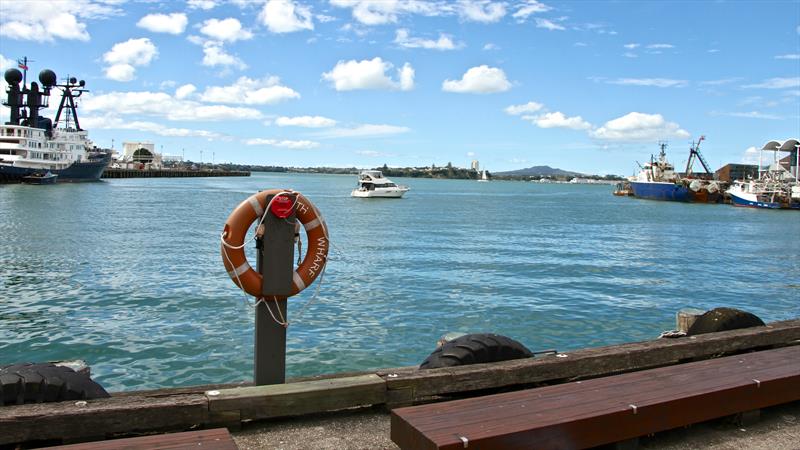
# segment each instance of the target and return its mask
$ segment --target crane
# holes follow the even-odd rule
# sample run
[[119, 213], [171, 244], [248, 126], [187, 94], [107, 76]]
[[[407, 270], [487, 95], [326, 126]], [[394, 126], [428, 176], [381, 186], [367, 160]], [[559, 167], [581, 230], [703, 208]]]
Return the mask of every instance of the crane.
[[713, 175], [704, 157], [700, 154], [699, 149], [701, 141], [705, 140], [705, 136], [701, 135], [697, 142], [693, 142], [690, 148], [690, 155], [687, 164], [685, 173], [688, 178], [692, 172], [692, 168], [695, 157], [698, 159], [705, 170], [706, 174]]

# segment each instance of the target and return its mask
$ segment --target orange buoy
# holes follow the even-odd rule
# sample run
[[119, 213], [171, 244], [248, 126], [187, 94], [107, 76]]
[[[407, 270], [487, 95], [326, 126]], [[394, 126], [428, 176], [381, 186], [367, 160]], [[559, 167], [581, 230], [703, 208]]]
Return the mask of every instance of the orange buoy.
[[321, 273], [327, 261], [329, 246], [327, 226], [318, 209], [302, 194], [288, 190], [273, 189], [259, 192], [251, 196], [236, 207], [225, 222], [222, 235], [221, 252], [224, 266], [234, 283], [247, 293], [258, 298], [262, 297], [262, 277], [247, 261], [244, 248], [244, 240], [251, 225], [271, 208], [266, 200], [269, 195], [275, 195], [271, 203], [280, 197], [295, 195], [294, 209], [297, 219], [305, 227], [308, 247], [305, 257], [293, 274], [293, 286], [290, 296], [296, 295], [311, 284]]

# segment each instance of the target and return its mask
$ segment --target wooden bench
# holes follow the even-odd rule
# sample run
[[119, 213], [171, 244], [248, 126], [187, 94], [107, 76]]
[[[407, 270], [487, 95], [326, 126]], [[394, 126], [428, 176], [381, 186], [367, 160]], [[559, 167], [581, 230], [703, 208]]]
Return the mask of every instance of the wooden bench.
[[643, 435], [779, 404], [800, 400], [800, 345], [563, 384], [474, 398], [394, 409], [391, 416], [391, 439], [403, 449], [507, 449], [524, 448], [547, 449], [573, 449], [590, 447], [632, 439]]
[[191, 449], [198, 450], [237, 450], [238, 448], [225, 427], [215, 429], [186, 432], [154, 435], [131, 438], [109, 440], [52, 447], [53, 449], [68, 450], [165, 450]]

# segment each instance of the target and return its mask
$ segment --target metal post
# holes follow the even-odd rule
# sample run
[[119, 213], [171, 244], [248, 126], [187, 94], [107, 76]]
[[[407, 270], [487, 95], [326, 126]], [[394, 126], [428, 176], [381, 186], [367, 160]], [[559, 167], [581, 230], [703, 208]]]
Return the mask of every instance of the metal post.
[[[265, 230], [263, 237], [257, 240], [257, 270], [262, 276], [262, 295], [264, 300], [257, 303], [255, 320], [254, 381], [255, 385], [281, 384], [285, 382], [286, 329], [280, 322], [288, 321], [287, 298], [291, 293], [294, 270], [294, 237], [296, 216], [293, 211], [287, 218], [278, 218], [267, 209], [263, 223]], [[266, 200], [268, 206], [273, 197], [271, 194]]]

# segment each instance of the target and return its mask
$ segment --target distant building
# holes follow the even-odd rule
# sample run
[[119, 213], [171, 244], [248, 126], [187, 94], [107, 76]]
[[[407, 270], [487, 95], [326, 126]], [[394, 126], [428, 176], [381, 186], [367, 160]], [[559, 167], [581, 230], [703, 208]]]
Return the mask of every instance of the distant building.
[[731, 182], [735, 180], [745, 180], [748, 178], [758, 178], [758, 165], [740, 164], [727, 164], [715, 172], [716, 178], [721, 181]]
[[154, 169], [158, 169], [162, 168], [163, 163], [161, 154], [155, 152], [155, 144], [151, 142], [123, 142], [123, 153], [112, 165], [125, 168], [140, 168], [145, 167]]
[[479, 165], [479, 161], [477, 160], [472, 160], [471, 165], [471, 169], [476, 171], [480, 171]]

